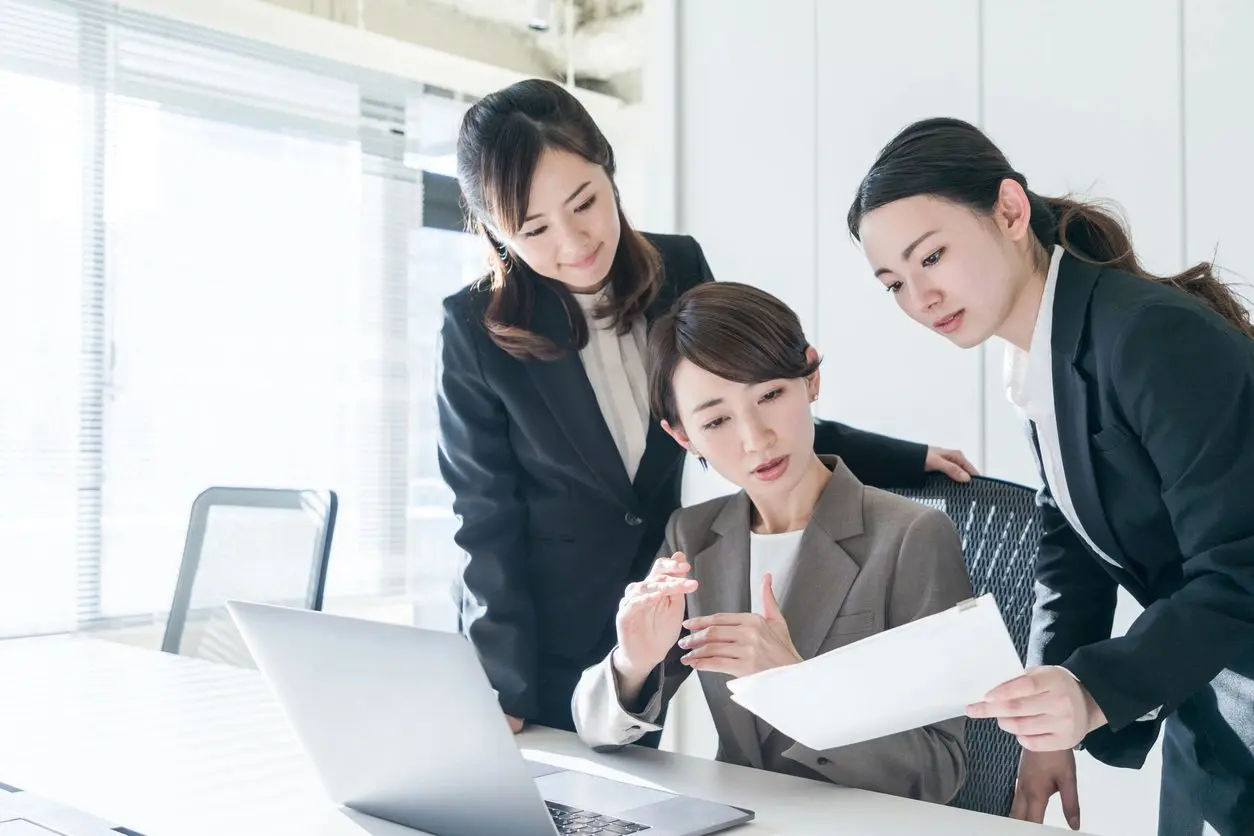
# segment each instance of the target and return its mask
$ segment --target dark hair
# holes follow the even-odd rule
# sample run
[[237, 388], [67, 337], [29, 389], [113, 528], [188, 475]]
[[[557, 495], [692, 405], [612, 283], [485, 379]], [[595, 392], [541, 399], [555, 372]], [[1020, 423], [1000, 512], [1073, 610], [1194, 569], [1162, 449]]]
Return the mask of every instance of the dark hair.
[[650, 405], [654, 416], [676, 426], [681, 424], [675, 402], [672, 377], [682, 359], [724, 379], [749, 384], [779, 379], [806, 379], [818, 369], [821, 361], [807, 359], [809, 345], [797, 315], [782, 301], [759, 288], [732, 282], [710, 282], [697, 285], [683, 294], [670, 311], [652, 323], [648, 341], [648, 361]]
[[[523, 224], [534, 171], [543, 152], [552, 149], [570, 152], [602, 167], [611, 181], [615, 202], [619, 204], [613, 149], [583, 105], [561, 85], [532, 78], [491, 93], [470, 107], [461, 121], [457, 145], [457, 167], [461, 190], [469, 211], [469, 228], [483, 237], [489, 246], [491, 298], [485, 313], [485, 324], [495, 344], [519, 358], [555, 359], [588, 343], [588, 325], [584, 315], [566, 285], [539, 275], [507, 252], [490, 227], [512, 236]], [[628, 333], [659, 292], [661, 273], [661, 258], [649, 242], [630, 226], [620, 204], [618, 208], [621, 235], [608, 278], [607, 301], [592, 312], [596, 318], [611, 318], [619, 334]], [[569, 344], [561, 347], [530, 329], [536, 294], [547, 288], [560, 297], [572, 329]]]
[[954, 118], [932, 118], [910, 124], [885, 146], [862, 181], [847, 217], [848, 231], [857, 240], [864, 215], [893, 201], [919, 195], [932, 195], [986, 214], [994, 210], [1002, 182], [1008, 178], [1022, 185], [1030, 201], [1032, 230], [1048, 260], [1048, 252], [1056, 243], [1083, 260], [1112, 267], [1148, 280], [1167, 284], [1191, 294], [1248, 335], [1254, 337], [1254, 326], [1240, 296], [1217, 277], [1213, 263], [1201, 262], [1176, 275], [1160, 276], [1147, 272], [1139, 262], [1126, 227], [1118, 213], [1097, 203], [1039, 195], [1028, 189], [1026, 177], [1012, 168], [1004, 154], [975, 126]]

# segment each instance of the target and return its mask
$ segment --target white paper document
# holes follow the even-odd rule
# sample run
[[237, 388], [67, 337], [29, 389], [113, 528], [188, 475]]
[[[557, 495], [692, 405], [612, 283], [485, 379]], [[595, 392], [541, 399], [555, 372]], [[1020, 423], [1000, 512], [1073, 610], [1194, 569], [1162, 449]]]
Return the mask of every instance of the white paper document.
[[822, 750], [848, 745], [920, 727], [965, 714], [967, 705], [981, 700], [987, 692], [1024, 671], [992, 594], [987, 594], [941, 612], [877, 634], [794, 665], [770, 670], [728, 682], [732, 699], [787, 736], [811, 749]]

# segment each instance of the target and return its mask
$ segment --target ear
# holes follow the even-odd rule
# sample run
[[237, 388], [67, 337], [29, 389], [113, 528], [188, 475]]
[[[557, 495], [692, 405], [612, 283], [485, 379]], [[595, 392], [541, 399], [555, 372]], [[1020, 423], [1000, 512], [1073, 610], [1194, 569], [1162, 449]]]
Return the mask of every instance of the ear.
[[1023, 186], [1013, 179], [1007, 178], [1001, 181], [998, 191], [998, 199], [993, 211], [993, 216], [998, 228], [1009, 240], [1018, 242], [1031, 233], [1031, 204]]
[[[814, 372], [805, 380], [809, 398], [811, 402], [817, 401], [820, 393], [820, 386], [821, 380], [820, 373], [820, 369], [816, 368]], [[812, 346], [808, 346], [806, 350], [806, 359], [808, 363], [816, 363], [820, 360], [820, 356], [817, 350]]]
[[691, 442], [684, 429], [680, 426], [673, 427], [667, 420], [663, 419], [660, 423], [663, 430], [688, 452], [695, 452]]

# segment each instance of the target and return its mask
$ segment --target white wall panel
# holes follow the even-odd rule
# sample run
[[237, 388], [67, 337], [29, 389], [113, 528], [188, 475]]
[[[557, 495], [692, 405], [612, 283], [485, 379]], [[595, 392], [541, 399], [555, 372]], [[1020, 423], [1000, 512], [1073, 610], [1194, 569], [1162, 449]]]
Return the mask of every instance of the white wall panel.
[[679, 229], [698, 238], [718, 280], [752, 283], [777, 295], [799, 312], [808, 331], [814, 328], [815, 217], [814, 0], [682, 0], [679, 4], [679, 47], [682, 60], [679, 75]]
[[978, 1], [966, 0], [938, 4], [929, 0], [881, 0], [875, 3], [818, 3], [817, 27], [817, 253], [818, 345], [825, 355], [823, 394], [819, 405], [821, 413], [857, 426], [915, 440], [962, 449], [979, 465], [981, 441], [981, 352], [965, 352], [907, 318], [873, 274], [859, 246], [850, 239], [845, 219], [858, 185], [881, 147], [898, 131], [916, 119], [944, 115], [977, 121], [979, 100]]
[[1254, 5], [1247, 0], [1187, 0], [1184, 21], [1184, 50], [1186, 259], [1190, 263], [1215, 258], [1228, 280], [1238, 282], [1247, 301], [1254, 301], [1254, 251], [1249, 247], [1254, 221], [1254, 154], [1254, 50], [1249, 49], [1254, 30]]

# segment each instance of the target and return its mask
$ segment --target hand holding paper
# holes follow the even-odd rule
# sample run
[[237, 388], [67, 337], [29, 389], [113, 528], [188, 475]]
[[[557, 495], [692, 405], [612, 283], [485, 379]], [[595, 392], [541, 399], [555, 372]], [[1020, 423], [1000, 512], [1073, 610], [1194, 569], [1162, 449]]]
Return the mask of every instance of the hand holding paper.
[[728, 682], [733, 700], [798, 742], [814, 750], [831, 749], [925, 726], [958, 716], [995, 687], [1020, 675], [1024, 671], [992, 595], [985, 595], [936, 614], [869, 637], [792, 666], [774, 669]]
[[996, 718], [1001, 729], [1016, 736], [1022, 746], [1030, 751], [1070, 750], [1090, 732], [1106, 723], [1105, 716], [1087, 691], [1069, 671], [1061, 667], [1047, 666], [1035, 668], [995, 688], [980, 701], [968, 707], [968, 716], [975, 718]]

